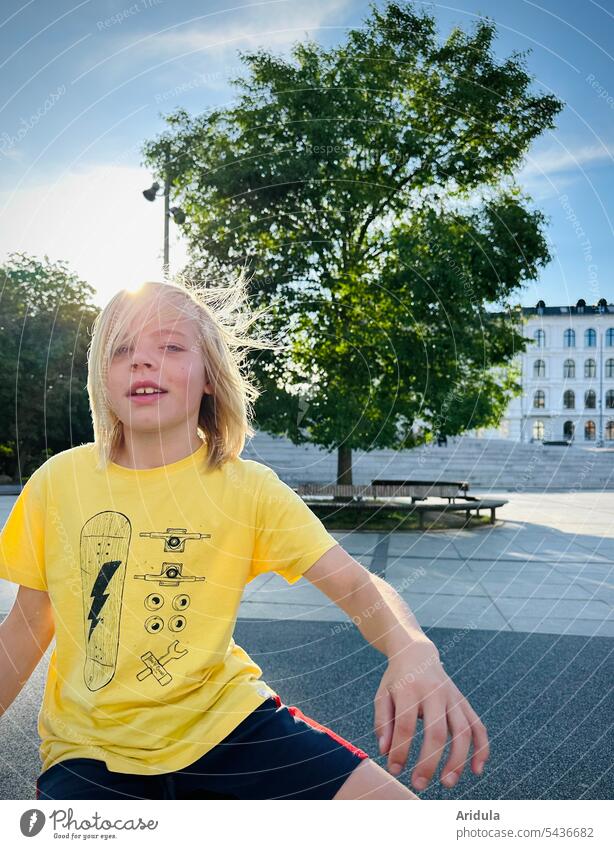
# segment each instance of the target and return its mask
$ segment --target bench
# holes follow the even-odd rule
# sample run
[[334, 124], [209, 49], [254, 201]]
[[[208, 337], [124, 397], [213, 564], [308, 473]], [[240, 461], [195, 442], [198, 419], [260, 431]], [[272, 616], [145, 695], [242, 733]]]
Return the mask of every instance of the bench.
[[[481, 510], [490, 510], [490, 523], [495, 524], [496, 509], [508, 503], [506, 499], [485, 499], [468, 495], [469, 484], [465, 481], [429, 481], [407, 480], [401, 481], [381, 479], [372, 481], [371, 485], [327, 484], [307, 483], [294, 486], [293, 490], [302, 497], [308, 505], [336, 509], [341, 506], [351, 509], [392, 506], [396, 509], [418, 514], [420, 528], [424, 528], [424, 513], [429, 511], [452, 512], [465, 512], [467, 522], [473, 510], [478, 518]], [[424, 502], [433, 497], [448, 499], [446, 504], [427, 503], [417, 504], [417, 500]], [[406, 498], [412, 499], [410, 504], [393, 500], [382, 502], [374, 499], [387, 498], [391, 499]], [[332, 500], [317, 500], [323, 496], [330, 496]]]
[[383, 496], [411, 497], [412, 503], [416, 500], [423, 500], [428, 497], [448, 498], [448, 502], [453, 501], [457, 498], [467, 498], [467, 494], [470, 484], [466, 481], [451, 481], [439, 480], [435, 481], [413, 480], [373, 479], [372, 486]]
[[466, 493], [469, 486], [468, 482], [432, 481], [397, 481], [375, 480], [370, 484], [363, 485], [306, 483], [293, 486], [294, 490], [301, 496], [331, 496], [340, 500], [346, 500], [361, 501], [365, 498], [390, 497], [398, 497], [410, 498], [412, 502], [432, 497], [446, 498], [450, 502], [458, 498], [466, 497]]
[[361, 501], [339, 502], [334, 500], [330, 501], [314, 501], [307, 498], [306, 502], [309, 506], [321, 508], [329, 508], [332, 512], [342, 507], [346, 509], [363, 509], [370, 506], [382, 508], [390, 507], [411, 513], [418, 513], [419, 528], [424, 529], [424, 512], [454, 512], [466, 514], [466, 522], [470, 519], [471, 511], [475, 511], [476, 517], [480, 516], [480, 510], [490, 510], [490, 523], [494, 525], [496, 518], [495, 510], [508, 503], [506, 499], [470, 499], [465, 503], [456, 502], [438, 503], [399, 503], [389, 502], [385, 503], [373, 501]]
[[[447, 498], [448, 505], [419, 505], [415, 507], [418, 512], [420, 527], [423, 528], [423, 512], [438, 509], [442, 512], [459, 512], [464, 509], [467, 521], [469, 521], [471, 510], [476, 510], [476, 517], [480, 516], [480, 509], [490, 509], [490, 523], [495, 524], [495, 510], [509, 502], [505, 499], [496, 500], [479, 498], [468, 494], [469, 486], [468, 481], [447, 481], [439, 480], [435, 481], [384, 479], [374, 479], [371, 484], [384, 494], [398, 495], [400, 490], [409, 490], [413, 488], [426, 489], [428, 493], [427, 497], [431, 496]], [[412, 505], [415, 500], [412, 496]]]

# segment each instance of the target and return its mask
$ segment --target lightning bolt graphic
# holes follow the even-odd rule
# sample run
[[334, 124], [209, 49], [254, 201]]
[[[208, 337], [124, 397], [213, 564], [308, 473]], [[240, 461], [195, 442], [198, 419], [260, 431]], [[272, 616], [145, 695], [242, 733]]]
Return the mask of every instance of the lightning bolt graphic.
[[88, 643], [91, 638], [93, 631], [101, 620], [99, 615], [106, 602], [109, 594], [105, 592], [113, 576], [121, 563], [121, 560], [105, 562], [102, 566], [92, 588], [91, 594], [92, 602], [88, 616], [91, 621], [90, 631], [88, 637]]
[[30, 817], [29, 827], [29, 831], [31, 832], [38, 818], [37, 812], [33, 812]]

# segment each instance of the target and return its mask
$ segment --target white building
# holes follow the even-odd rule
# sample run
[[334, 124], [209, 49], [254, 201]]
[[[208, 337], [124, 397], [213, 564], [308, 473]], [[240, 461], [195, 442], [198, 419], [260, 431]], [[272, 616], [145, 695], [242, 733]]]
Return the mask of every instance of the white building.
[[573, 441], [577, 444], [614, 446], [614, 306], [603, 298], [594, 306], [587, 305], [582, 298], [573, 306], [547, 306], [540, 300], [534, 308], [521, 308], [525, 322], [521, 334], [534, 340], [516, 360], [521, 369], [522, 394], [512, 401], [498, 429], [478, 428], [471, 433], [477, 437], [496, 437], [525, 442], [538, 441]]

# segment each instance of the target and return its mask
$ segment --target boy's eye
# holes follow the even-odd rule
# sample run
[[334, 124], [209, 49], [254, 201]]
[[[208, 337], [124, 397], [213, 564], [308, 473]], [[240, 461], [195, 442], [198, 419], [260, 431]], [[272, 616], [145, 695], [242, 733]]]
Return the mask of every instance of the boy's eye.
[[[121, 345], [116, 348], [113, 355], [120, 355], [124, 353], [128, 350], [128, 345]], [[183, 350], [182, 347], [173, 343], [170, 343], [161, 347], [164, 348], [174, 349], [177, 351]]]

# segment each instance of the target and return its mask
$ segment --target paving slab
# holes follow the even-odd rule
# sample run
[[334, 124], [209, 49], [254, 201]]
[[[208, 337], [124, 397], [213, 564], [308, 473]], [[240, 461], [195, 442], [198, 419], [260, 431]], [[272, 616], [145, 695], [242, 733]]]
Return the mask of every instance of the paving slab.
[[406, 598], [401, 594], [410, 607], [422, 627], [458, 627], [496, 629], [500, 628], [505, 630], [509, 627], [505, 617], [494, 602], [486, 596], [467, 596], [447, 595], [443, 593], [431, 594], [412, 593], [410, 597]]
[[503, 580], [491, 579], [485, 576], [480, 582], [487, 594], [495, 600], [499, 598], [533, 598], [556, 599], [563, 598], [568, 599], [589, 600], [595, 596], [577, 582], [571, 583], [564, 587], [559, 584], [553, 584], [515, 579]]
[[607, 621], [612, 615], [611, 607], [601, 600], [580, 600], [563, 598], [557, 599], [535, 598], [522, 599], [506, 598], [498, 598], [497, 604], [503, 614], [509, 617], [516, 615], [556, 618], [570, 618], [595, 619], [603, 621]]
[[260, 602], [248, 600], [241, 602], [238, 619], [254, 619], [269, 618], [273, 620], [325, 621], [341, 622], [345, 621], [352, 622], [345, 612], [335, 605], [331, 603], [327, 605], [311, 605], [284, 603]]

